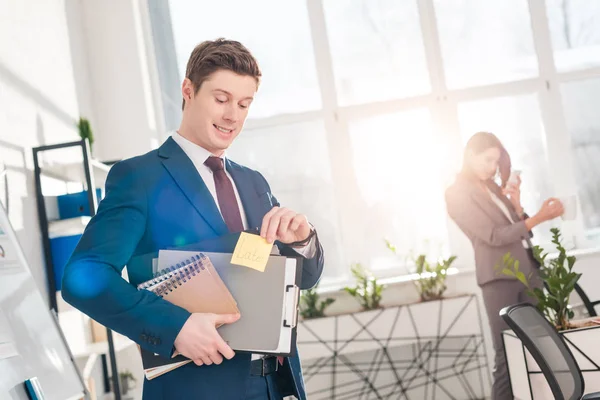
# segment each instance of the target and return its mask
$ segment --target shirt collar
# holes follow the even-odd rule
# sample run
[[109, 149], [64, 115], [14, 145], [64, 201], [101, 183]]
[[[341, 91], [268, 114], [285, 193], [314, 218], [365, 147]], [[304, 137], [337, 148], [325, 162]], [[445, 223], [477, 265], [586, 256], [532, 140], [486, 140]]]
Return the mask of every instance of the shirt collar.
[[[200, 146], [190, 141], [181, 135], [177, 131], [173, 131], [172, 136], [173, 140], [179, 145], [189, 158], [201, 164], [203, 164], [210, 156], [214, 156], [211, 152]], [[226, 157], [225, 152], [219, 157], [223, 159], [224, 165], [226, 165]]]

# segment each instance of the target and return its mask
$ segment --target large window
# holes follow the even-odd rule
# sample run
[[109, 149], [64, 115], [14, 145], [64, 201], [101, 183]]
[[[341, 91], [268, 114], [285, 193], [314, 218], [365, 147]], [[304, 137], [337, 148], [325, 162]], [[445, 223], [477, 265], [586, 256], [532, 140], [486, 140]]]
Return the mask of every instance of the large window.
[[416, 0], [327, 0], [323, 2], [325, 14], [338, 100], [341, 105], [372, 102], [407, 97], [426, 93], [431, 90], [422, 39]]
[[[169, 0], [171, 25], [177, 57], [160, 56], [165, 44], [164, 25], [154, 31], [159, 36], [158, 63], [174, 63], [182, 75], [192, 47], [203, 40], [225, 37], [242, 41], [259, 60], [264, 76], [246, 128], [229, 152], [230, 158], [263, 172], [282, 204], [305, 213], [318, 228], [326, 251], [325, 281], [350, 279], [349, 266], [358, 261], [384, 274], [404, 272], [404, 257], [396, 257], [385, 247], [385, 238], [395, 244], [402, 256], [415, 252], [457, 254], [459, 268], [474, 268], [472, 255], [454, 235], [463, 235], [447, 222], [443, 193], [459, 165], [466, 140], [477, 131], [492, 131], [505, 143], [516, 169], [522, 170], [522, 202], [527, 212], [535, 213], [547, 197], [563, 195], [576, 185], [581, 212], [575, 222], [583, 238], [600, 238], [600, 189], [596, 159], [600, 159], [600, 120], [594, 106], [600, 97], [600, 6], [592, 0], [545, 0], [544, 4], [525, 0], [275, 0], [200, 2]], [[560, 219], [536, 228], [535, 243], [548, 246], [549, 226], [566, 227]], [[559, 169], [570, 176], [557, 176]]]
[[600, 2], [587, 0], [546, 0], [547, 12], [556, 67], [560, 72], [564, 72], [600, 66]]
[[572, 149], [574, 157], [579, 200], [581, 206], [583, 223], [591, 239], [597, 239], [600, 233], [600, 115], [597, 110], [600, 99], [600, 79], [594, 79], [565, 83], [561, 88], [568, 130], [571, 137]]
[[513, 81], [537, 76], [537, 65], [527, 2], [522, 0], [435, 0], [435, 9], [447, 82], [450, 88], [457, 88]]
[[404, 256], [409, 255], [411, 251], [420, 252], [430, 243], [443, 245], [447, 242], [443, 198], [443, 188], [440, 181], [439, 169], [442, 153], [434, 137], [430, 113], [426, 108], [408, 111], [351, 121], [349, 131], [352, 144], [352, 156], [364, 213], [357, 220], [357, 227], [363, 235], [365, 247], [372, 268], [376, 269], [397, 266], [398, 261], [386, 246], [384, 239], [387, 239], [397, 247], [397, 252]]

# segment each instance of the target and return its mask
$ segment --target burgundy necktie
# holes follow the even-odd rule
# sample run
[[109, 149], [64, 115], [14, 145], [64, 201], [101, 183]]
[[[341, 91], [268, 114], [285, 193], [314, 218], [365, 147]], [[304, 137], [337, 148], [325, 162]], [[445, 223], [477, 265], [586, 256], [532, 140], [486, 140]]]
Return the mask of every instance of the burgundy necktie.
[[224, 220], [230, 232], [234, 233], [244, 231], [243, 223], [241, 218], [240, 211], [232, 184], [224, 169], [223, 158], [211, 156], [203, 163], [211, 169], [213, 173], [219, 207]]

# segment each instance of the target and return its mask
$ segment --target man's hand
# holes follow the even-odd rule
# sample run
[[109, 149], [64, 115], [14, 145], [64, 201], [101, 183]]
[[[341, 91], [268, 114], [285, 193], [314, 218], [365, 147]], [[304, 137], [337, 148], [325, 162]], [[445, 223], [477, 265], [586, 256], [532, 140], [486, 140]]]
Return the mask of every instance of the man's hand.
[[263, 218], [260, 235], [272, 244], [276, 239], [285, 244], [304, 240], [308, 237], [311, 231], [311, 227], [305, 215], [299, 214], [292, 210], [286, 208], [274, 207]]
[[190, 359], [197, 365], [202, 365], [221, 364], [224, 358], [231, 359], [235, 354], [231, 348], [226, 344], [215, 328], [223, 324], [232, 323], [238, 320], [240, 316], [239, 314], [227, 314], [223, 315], [208, 313], [193, 313], [188, 319], [180, 331], [174, 343], [176, 350], [181, 354]]

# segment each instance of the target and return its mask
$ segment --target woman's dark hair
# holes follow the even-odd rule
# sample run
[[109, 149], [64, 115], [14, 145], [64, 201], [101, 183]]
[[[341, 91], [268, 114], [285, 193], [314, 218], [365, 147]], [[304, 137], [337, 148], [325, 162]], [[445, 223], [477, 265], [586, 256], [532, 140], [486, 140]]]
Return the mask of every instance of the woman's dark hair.
[[466, 158], [470, 150], [475, 154], [479, 154], [491, 148], [496, 148], [500, 151], [499, 170], [501, 181], [501, 187], [504, 188], [509, 178], [511, 170], [511, 160], [509, 155], [502, 143], [494, 134], [487, 132], [478, 132], [471, 137], [466, 144], [463, 163], [463, 172], [472, 175], [472, 172], [468, 170]]

